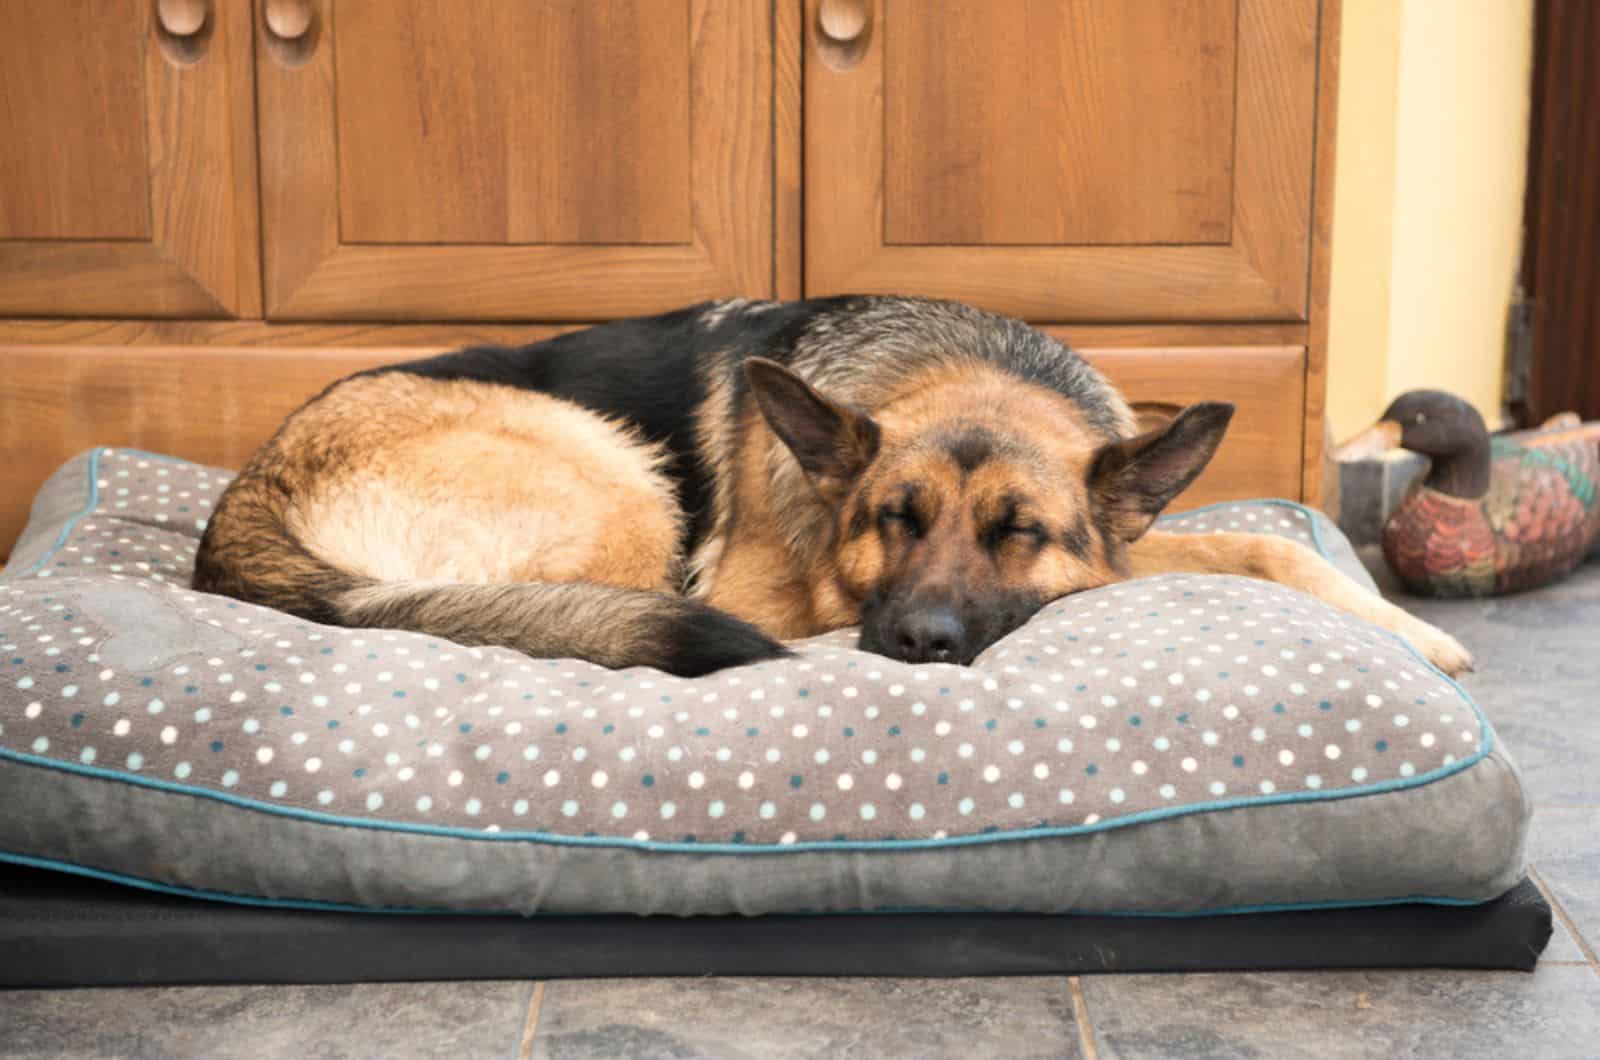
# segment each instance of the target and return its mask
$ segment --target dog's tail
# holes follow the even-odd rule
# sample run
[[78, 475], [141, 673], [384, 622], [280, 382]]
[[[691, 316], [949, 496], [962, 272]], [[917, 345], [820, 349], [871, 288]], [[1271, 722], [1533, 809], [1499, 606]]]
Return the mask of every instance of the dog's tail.
[[687, 677], [788, 654], [786, 649], [751, 625], [702, 603], [668, 593], [581, 583], [468, 584], [418, 581], [375, 582], [338, 593], [334, 602], [344, 625], [409, 630], [438, 636], [461, 644], [506, 646], [540, 658], [573, 657], [611, 668], [650, 666]]
[[783, 646], [746, 622], [696, 601], [665, 592], [628, 589], [580, 582], [484, 584], [382, 580], [340, 569], [304, 546], [282, 520], [279, 504], [265, 503], [260, 491], [244, 488], [225, 498], [205, 530], [196, 558], [194, 588], [264, 605], [324, 624], [406, 630], [434, 635], [465, 645], [510, 647], [540, 658], [578, 658], [611, 668], [648, 666], [687, 676], [789, 654]]

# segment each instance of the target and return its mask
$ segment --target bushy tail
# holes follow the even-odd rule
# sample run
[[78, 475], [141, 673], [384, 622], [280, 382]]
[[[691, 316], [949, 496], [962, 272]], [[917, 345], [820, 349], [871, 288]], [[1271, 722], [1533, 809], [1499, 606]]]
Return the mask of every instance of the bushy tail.
[[462, 644], [511, 647], [536, 657], [575, 657], [611, 668], [649, 666], [690, 677], [727, 667], [786, 655], [786, 649], [753, 626], [699, 602], [671, 594], [582, 583], [470, 584], [406, 581], [375, 583], [343, 591], [332, 601], [345, 625], [409, 630], [434, 635]]

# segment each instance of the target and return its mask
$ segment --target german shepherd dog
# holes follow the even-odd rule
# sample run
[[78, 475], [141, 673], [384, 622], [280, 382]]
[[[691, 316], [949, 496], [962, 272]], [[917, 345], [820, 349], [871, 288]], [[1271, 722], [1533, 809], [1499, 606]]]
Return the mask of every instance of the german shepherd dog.
[[608, 667], [649, 666], [688, 676], [785, 654], [781, 641], [859, 624], [861, 648], [901, 660], [966, 664], [1053, 599], [1131, 577], [1167, 572], [1229, 573], [1280, 581], [1403, 635], [1446, 673], [1470, 667], [1470, 657], [1453, 639], [1358, 586], [1310, 550], [1278, 537], [1243, 534], [1179, 535], [1151, 531], [1156, 515], [1203, 470], [1225, 433], [1233, 406], [1210, 402], [1186, 408], [1162, 429], [1138, 434], [1129, 406], [1097, 371], [1064, 345], [1018, 321], [953, 303], [898, 297], [842, 297], [789, 303], [729, 301], [602, 325], [517, 349], [481, 347], [361, 373], [334, 384], [292, 415], [227, 488], [199, 545], [194, 586], [329, 624], [419, 631], [469, 645], [504, 645], [538, 657], [579, 657]]

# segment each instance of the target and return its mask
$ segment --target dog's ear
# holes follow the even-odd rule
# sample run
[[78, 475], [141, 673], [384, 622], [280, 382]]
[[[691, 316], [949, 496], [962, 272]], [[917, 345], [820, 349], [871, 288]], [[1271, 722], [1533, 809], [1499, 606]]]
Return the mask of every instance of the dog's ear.
[[748, 358], [743, 365], [752, 392], [767, 423], [825, 495], [839, 491], [853, 481], [876, 456], [880, 437], [878, 425], [860, 409], [824, 396], [787, 368], [764, 358]]
[[1206, 402], [1183, 409], [1165, 427], [1104, 446], [1089, 464], [1088, 487], [1096, 518], [1107, 533], [1129, 543], [1143, 535], [1163, 509], [1204, 470], [1223, 438], [1235, 408], [1230, 403]]

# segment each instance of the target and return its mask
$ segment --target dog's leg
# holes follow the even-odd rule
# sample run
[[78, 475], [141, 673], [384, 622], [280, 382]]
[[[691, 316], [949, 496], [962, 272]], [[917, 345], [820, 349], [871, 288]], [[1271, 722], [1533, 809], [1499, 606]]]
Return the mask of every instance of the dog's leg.
[[1282, 537], [1247, 533], [1185, 534], [1150, 532], [1138, 540], [1130, 551], [1130, 573], [1136, 577], [1168, 573], [1200, 573], [1241, 575], [1273, 581], [1307, 593], [1331, 605], [1406, 637], [1429, 661], [1449, 675], [1472, 669], [1472, 657], [1455, 639], [1360, 586], [1312, 550]]

